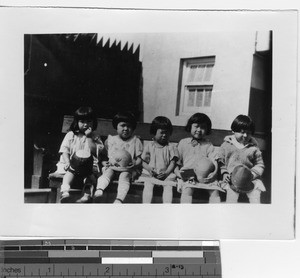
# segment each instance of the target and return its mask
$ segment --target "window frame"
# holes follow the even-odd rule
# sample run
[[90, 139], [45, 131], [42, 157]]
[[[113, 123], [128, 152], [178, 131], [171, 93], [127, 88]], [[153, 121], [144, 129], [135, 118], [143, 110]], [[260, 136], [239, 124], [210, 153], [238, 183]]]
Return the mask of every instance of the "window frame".
[[[215, 61], [215, 56], [207, 56], [209, 57], [204, 57], [184, 58], [180, 59], [180, 65], [178, 85], [178, 93], [176, 111], [176, 116], [183, 115], [189, 115], [197, 112], [210, 113], [213, 93], [213, 84]], [[187, 93], [188, 88], [194, 88], [197, 90], [206, 90], [210, 91], [211, 96], [210, 97], [210, 105], [205, 107], [205, 96], [202, 102], [202, 106], [197, 107], [196, 105], [190, 107], [186, 104], [188, 103], [187, 97]], [[213, 66], [211, 71], [209, 80], [205, 80], [206, 68], [202, 75], [202, 80], [196, 81], [195, 80], [189, 81], [190, 73], [190, 69], [193, 65], [198, 67], [203, 65], [208, 66]], [[196, 103], [196, 97], [195, 95], [194, 103]]]

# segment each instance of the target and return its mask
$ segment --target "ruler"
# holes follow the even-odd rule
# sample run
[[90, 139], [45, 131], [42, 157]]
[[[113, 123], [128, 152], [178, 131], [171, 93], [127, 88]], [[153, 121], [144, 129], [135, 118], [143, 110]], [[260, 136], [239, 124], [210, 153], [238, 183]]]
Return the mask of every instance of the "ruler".
[[190, 278], [194, 277], [205, 278], [221, 278], [221, 262], [219, 241], [183, 241], [161, 240], [110, 240], [88, 239], [51, 239], [47, 240], [5, 240], [0, 242], [0, 278], [6, 278], [10, 277], [19, 278], [33, 277], [40, 278], [59, 278], [63, 277], [76, 278], [87, 278], [106, 277], [117, 278], [126, 277], [130, 278], [149, 277], [147, 278], [161, 277], [178, 278], [183, 277]]

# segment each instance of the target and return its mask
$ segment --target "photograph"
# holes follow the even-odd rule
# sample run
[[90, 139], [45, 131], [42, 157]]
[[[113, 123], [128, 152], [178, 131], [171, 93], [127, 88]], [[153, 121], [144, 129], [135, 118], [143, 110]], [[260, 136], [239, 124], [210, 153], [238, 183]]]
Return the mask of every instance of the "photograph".
[[166, 1], [46, 0], [0, 0], [0, 127], [2, 132], [0, 146], [1, 161], [0, 202], [0, 276], [75, 277], [99, 275], [160, 276], [245, 278], [262, 277], [299, 277], [299, 207], [296, 203], [299, 199], [299, 103], [299, 4], [294, 1], [194, 1]]
[[92, 33], [24, 34], [24, 50], [25, 172], [25, 203], [141, 203], [145, 204], [154, 203], [271, 203], [272, 83], [272, 43], [273, 31], [172, 33]]
[[164, 239], [293, 239], [295, 235], [295, 184], [297, 61], [297, 14], [293, 11], [214, 11], [186, 10], [75, 8], [8, 7], [0, 9], [0, 34], [3, 39], [0, 45], [1, 71], [1, 129], [7, 132], [0, 146], [4, 159], [1, 168], [4, 173], [0, 197], [0, 210], [7, 212], [2, 216], [1, 234], [13, 236], [82, 237]]

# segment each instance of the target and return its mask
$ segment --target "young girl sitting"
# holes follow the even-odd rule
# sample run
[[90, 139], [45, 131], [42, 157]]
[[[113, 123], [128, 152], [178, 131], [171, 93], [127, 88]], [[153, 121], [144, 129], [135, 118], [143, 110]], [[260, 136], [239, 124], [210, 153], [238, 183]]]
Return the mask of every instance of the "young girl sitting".
[[166, 182], [163, 186], [163, 195], [162, 197], [163, 203], [172, 203], [173, 193], [173, 185], [167, 181], [172, 181], [175, 182], [176, 176], [173, 172], [176, 165], [176, 161], [178, 160], [178, 153], [176, 147], [169, 144], [169, 138], [172, 133], [173, 129], [171, 121], [167, 118], [162, 116], [159, 116], [154, 119], [151, 124], [150, 129], [150, 134], [154, 136], [153, 141], [146, 145], [143, 152], [142, 156], [143, 162], [143, 166], [145, 173], [145, 177], [152, 177], [152, 179], [144, 179], [143, 203], [151, 203], [153, 195], [153, 189], [155, 184], [163, 184], [158, 181], [166, 181]]
[[[123, 203], [124, 200], [130, 187], [130, 183], [132, 178], [135, 174], [142, 162], [141, 158], [143, 147], [139, 138], [133, 134], [137, 124], [134, 115], [130, 112], [121, 112], [114, 116], [112, 123], [118, 134], [114, 136], [109, 135], [105, 143], [106, 149], [107, 147], [109, 161], [104, 162], [103, 166], [104, 166], [103, 174], [98, 179], [96, 191], [94, 195], [94, 201], [99, 202], [104, 191], [114, 177], [118, 176], [119, 178], [117, 193], [115, 203]], [[115, 157], [121, 155], [125, 156], [129, 153], [131, 155], [131, 159], [119, 157]], [[122, 164], [124, 161], [126, 165], [119, 165], [121, 166], [126, 166], [118, 168], [117, 162], [123, 160]], [[126, 167], [127, 166], [134, 166], [132, 167]]]
[[[261, 151], [259, 149], [256, 141], [252, 136], [255, 130], [255, 125], [251, 118], [245, 115], [239, 115], [233, 120], [231, 127], [233, 134], [224, 138], [224, 142], [221, 146], [219, 151], [218, 158], [220, 164], [221, 174], [223, 175], [223, 179], [228, 185], [224, 187], [227, 191], [226, 202], [233, 203], [237, 203], [238, 199], [240, 193], [231, 185], [231, 175], [232, 173], [236, 174], [238, 170], [239, 175], [236, 175], [238, 180], [242, 180], [246, 181], [245, 175], [248, 173], [247, 169], [249, 169], [252, 176], [252, 181], [254, 188], [247, 193], [250, 203], [260, 203], [260, 198], [261, 192], [266, 190], [260, 178], [264, 171], [264, 164]], [[245, 167], [238, 168], [241, 165]], [[242, 173], [243, 176], [239, 177]]]
[[[205, 157], [210, 158], [214, 163], [215, 159], [215, 150], [212, 144], [205, 136], [211, 133], [211, 121], [207, 115], [202, 113], [196, 113], [190, 117], [185, 128], [186, 131], [190, 133], [191, 137], [186, 138], [181, 140], [178, 145], [179, 158], [178, 167], [176, 167], [175, 172], [176, 175], [179, 179], [178, 183], [182, 185], [182, 172], [187, 169], [194, 169], [194, 165], [202, 158]], [[192, 203], [192, 199], [194, 188], [186, 186], [182, 187], [181, 203]], [[220, 198], [218, 190], [209, 190], [209, 202], [214, 203], [220, 203]]]
[[57, 173], [64, 173], [63, 182], [61, 186], [61, 203], [65, 203], [70, 201], [70, 194], [69, 192], [76, 179], [81, 179], [84, 181], [83, 196], [76, 202], [86, 203], [91, 201], [91, 196], [93, 191], [93, 187], [96, 183], [97, 177], [99, 173], [98, 161], [100, 153], [104, 148], [104, 146], [98, 135], [94, 131], [97, 127], [97, 119], [91, 107], [80, 107], [74, 114], [74, 119], [70, 127], [70, 131], [66, 134], [60, 147], [59, 152], [61, 154], [60, 159], [57, 165]]

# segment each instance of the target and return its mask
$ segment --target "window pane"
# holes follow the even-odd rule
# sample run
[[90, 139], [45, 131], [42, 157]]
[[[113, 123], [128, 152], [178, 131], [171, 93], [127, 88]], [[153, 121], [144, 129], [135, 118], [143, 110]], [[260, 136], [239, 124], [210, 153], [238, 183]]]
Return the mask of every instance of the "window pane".
[[207, 65], [206, 68], [204, 79], [204, 81], [210, 81], [212, 76], [212, 73], [213, 65]]
[[195, 79], [196, 83], [198, 80], [198, 82], [202, 82], [204, 77], [205, 67], [205, 65], [199, 65], [197, 68], [197, 70]]
[[205, 92], [205, 97], [204, 106], [206, 107], [210, 107], [211, 103], [211, 100], [212, 92], [213, 91], [209, 90]]
[[199, 111], [199, 109], [205, 111], [209, 110], [211, 106], [211, 102], [213, 83], [213, 76], [215, 57], [205, 57], [199, 58], [197, 57], [195, 58], [182, 59], [182, 75], [180, 97], [180, 109], [179, 113], [184, 115], [195, 112]]
[[192, 107], [194, 106], [195, 94], [195, 90], [188, 90], [188, 101], [187, 105], [188, 107]]
[[196, 103], [196, 107], [202, 107], [203, 105], [203, 90], [197, 90]]
[[194, 81], [197, 68], [197, 66], [195, 65], [191, 65], [193, 66], [190, 66], [189, 70], [188, 79], [187, 81], [189, 82], [193, 82]]

